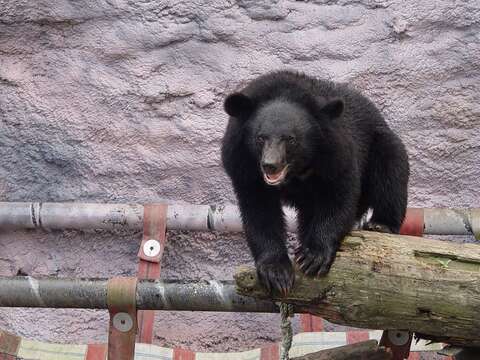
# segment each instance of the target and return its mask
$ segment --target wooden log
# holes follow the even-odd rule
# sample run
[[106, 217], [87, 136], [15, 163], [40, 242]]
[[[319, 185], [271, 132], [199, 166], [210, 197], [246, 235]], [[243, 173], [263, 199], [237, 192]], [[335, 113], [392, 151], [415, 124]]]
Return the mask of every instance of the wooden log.
[[384, 347], [379, 347], [376, 340], [369, 340], [367, 341], [357, 343], [311, 353], [298, 357], [292, 358], [292, 360], [387, 360], [392, 359], [392, 353], [387, 351]]
[[[354, 232], [344, 240], [329, 274], [321, 278], [306, 278], [297, 271], [294, 287], [285, 298], [280, 294], [273, 294], [273, 300], [287, 302], [308, 307], [311, 313], [322, 317], [334, 323], [369, 329], [403, 329], [420, 333], [425, 338], [429, 338], [460, 346], [480, 347], [480, 244], [462, 244], [415, 237], [365, 232]], [[255, 268], [244, 268], [239, 270], [235, 276], [238, 293], [259, 298], [271, 298], [258, 283]]]

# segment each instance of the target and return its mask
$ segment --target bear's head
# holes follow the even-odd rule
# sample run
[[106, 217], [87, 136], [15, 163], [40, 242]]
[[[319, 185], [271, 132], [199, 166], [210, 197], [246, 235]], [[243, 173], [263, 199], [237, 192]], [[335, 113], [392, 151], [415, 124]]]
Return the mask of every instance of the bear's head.
[[286, 98], [276, 97], [267, 101], [257, 101], [242, 93], [237, 92], [228, 96], [224, 103], [224, 108], [227, 114], [241, 123], [244, 130], [245, 143], [249, 150], [256, 158], [265, 183], [272, 186], [278, 186], [284, 184], [292, 177], [303, 177], [308, 176], [318, 150], [318, 144], [329, 140], [325, 138], [336, 119], [342, 115], [344, 108], [344, 102], [340, 99], [316, 99], [312, 97], [303, 97], [302, 101], [293, 101]]

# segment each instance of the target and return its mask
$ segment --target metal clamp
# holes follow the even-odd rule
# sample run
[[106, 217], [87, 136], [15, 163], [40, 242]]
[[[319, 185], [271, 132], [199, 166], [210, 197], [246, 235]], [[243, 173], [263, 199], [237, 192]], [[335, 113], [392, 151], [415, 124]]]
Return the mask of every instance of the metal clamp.
[[135, 338], [137, 330], [136, 305], [136, 296], [137, 278], [116, 277], [109, 280], [107, 286], [107, 301], [110, 317], [108, 343], [108, 358], [118, 360], [134, 360]]
[[[144, 229], [142, 242], [138, 254], [140, 259], [138, 271], [138, 279], [157, 279], [160, 277], [161, 261], [166, 242], [167, 205], [163, 204], [150, 204], [144, 206]], [[154, 315], [154, 310], [138, 311], [138, 321], [139, 327], [138, 338], [138, 342], [143, 343], [151, 343], [153, 339]]]
[[413, 336], [413, 333], [405, 330], [384, 330], [380, 341], [380, 345], [390, 349], [393, 355], [392, 360], [401, 360], [408, 359], [410, 353], [410, 349]]
[[423, 236], [424, 230], [424, 210], [420, 208], [408, 208], [405, 217], [404, 221], [400, 229], [400, 234], [404, 235], [419, 236]]
[[142, 242], [138, 253], [138, 257], [143, 260], [156, 263], [160, 262], [165, 244], [166, 238], [165, 236], [166, 232], [166, 227], [167, 205], [163, 204], [150, 204], [144, 206], [144, 229]]

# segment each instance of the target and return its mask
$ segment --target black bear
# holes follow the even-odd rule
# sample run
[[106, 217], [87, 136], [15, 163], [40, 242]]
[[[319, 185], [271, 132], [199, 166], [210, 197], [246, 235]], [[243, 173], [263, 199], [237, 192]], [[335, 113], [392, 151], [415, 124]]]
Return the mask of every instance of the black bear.
[[308, 276], [325, 275], [329, 270], [341, 241], [369, 208], [374, 210], [366, 229], [398, 233], [406, 212], [409, 167], [407, 153], [400, 139], [387, 125], [378, 109], [364, 96], [347, 85], [314, 78], [292, 71], [277, 71], [256, 78], [240, 91], [231, 94], [225, 99], [224, 109], [230, 117], [222, 145], [222, 161], [237, 196], [247, 241], [254, 258], [259, 279], [270, 292], [274, 289], [286, 293], [292, 287], [294, 279], [293, 268], [287, 253], [285, 220], [281, 205], [285, 204], [297, 208], [299, 245], [295, 253], [295, 259], [301, 270]]

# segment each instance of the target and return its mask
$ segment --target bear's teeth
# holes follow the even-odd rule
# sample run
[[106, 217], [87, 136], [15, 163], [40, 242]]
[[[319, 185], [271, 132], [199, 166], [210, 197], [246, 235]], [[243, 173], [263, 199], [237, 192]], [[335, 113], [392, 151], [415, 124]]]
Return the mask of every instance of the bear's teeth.
[[287, 170], [288, 166], [285, 166], [281, 171], [274, 174], [264, 174], [265, 181], [269, 184], [272, 185], [276, 185], [282, 182], [286, 175]]

